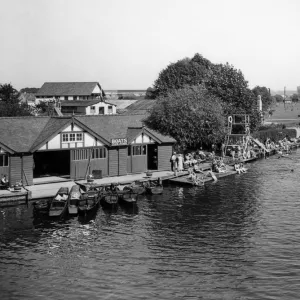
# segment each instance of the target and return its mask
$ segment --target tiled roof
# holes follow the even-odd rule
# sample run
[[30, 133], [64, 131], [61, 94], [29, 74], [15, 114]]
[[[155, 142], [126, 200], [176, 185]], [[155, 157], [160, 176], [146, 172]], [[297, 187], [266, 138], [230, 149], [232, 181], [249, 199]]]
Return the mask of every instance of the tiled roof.
[[112, 138], [127, 138], [127, 131], [128, 127], [133, 127], [142, 128], [143, 124], [142, 121], [144, 117], [143, 115], [133, 116], [114, 115], [112, 116], [76, 116], [77, 120], [93, 130], [97, 134], [105, 139], [110, 142]]
[[62, 130], [63, 130], [65, 126], [71, 123], [71, 118], [67, 117], [58, 117], [54, 118], [50, 118], [49, 120], [37, 138], [32, 145], [31, 150], [38, 146], [39, 145], [44, 142], [44, 143], [48, 140], [53, 136], [53, 134], [57, 133]]
[[142, 130], [141, 126], [140, 128], [128, 128], [127, 131], [127, 135], [128, 143], [132, 143], [130, 142], [137, 137], [140, 133]]
[[[13, 117], [11, 118], [0, 118], [0, 143], [15, 152], [34, 152], [48, 140], [61, 131], [72, 122], [72, 117]], [[126, 138], [129, 140], [136, 137], [143, 128], [143, 121], [146, 115], [114, 115], [100, 116], [79, 116], [73, 117], [75, 122], [80, 126], [81, 125], [89, 132], [102, 139], [108, 144], [110, 143], [112, 138]], [[175, 140], [145, 127], [146, 131], [147, 130], [161, 142], [175, 142]]]
[[130, 105], [136, 102], [138, 100], [123, 100], [125, 99], [117, 100], [111, 99], [108, 101], [112, 104], [116, 105], [117, 109], [124, 109]]
[[1, 142], [11, 149], [16, 152], [29, 152], [31, 147], [42, 131], [50, 119], [50, 117], [11, 117], [9, 118], [0, 118], [0, 132]]
[[91, 95], [96, 85], [100, 86], [98, 82], [45, 82], [43, 85], [36, 94], [36, 96], [87, 96]]

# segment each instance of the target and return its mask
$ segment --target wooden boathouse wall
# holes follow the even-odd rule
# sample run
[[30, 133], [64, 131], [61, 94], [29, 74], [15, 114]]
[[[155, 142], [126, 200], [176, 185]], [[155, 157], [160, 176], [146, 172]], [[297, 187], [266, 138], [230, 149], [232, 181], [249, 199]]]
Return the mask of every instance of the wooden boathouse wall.
[[119, 160], [119, 174], [117, 175], [126, 175], [127, 173], [127, 154], [128, 150], [127, 146], [122, 146], [118, 148]]
[[158, 145], [158, 170], [171, 170], [171, 167], [170, 158], [172, 154], [173, 146], [173, 144], [164, 144], [162, 145]]
[[22, 155], [12, 155], [10, 156], [9, 179], [9, 184], [11, 185], [15, 185], [17, 181], [18, 182], [22, 181], [23, 185], [32, 185], [33, 183], [33, 155], [31, 154], [26, 154]]
[[109, 159], [108, 158], [109, 171], [109, 176], [115, 176], [126, 175], [127, 173], [127, 146], [121, 146], [119, 147], [113, 147], [108, 150], [109, 155], [108, 153]]
[[33, 183], [33, 155], [31, 154], [26, 154], [22, 156], [22, 181], [24, 185], [32, 185]]
[[[102, 172], [102, 176], [107, 176], [108, 174], [108, 160], [107, 158], [108, 154], [108, 150], [106, 149], [105, 148], [106, 154], [105, 158], [91, 158], [85, 154], [87, 152], [97, 148], [85, 148], [83, 149], [75, 149], [71, 150], [70, 161], [71, 159], [70, 168], [70, 177], [73, 179], [84, 179], [86, 175], [91, 174], [95, 170], [101, 170]], [[84, 159], [77, 159], [79, 158], [86, 158]]]

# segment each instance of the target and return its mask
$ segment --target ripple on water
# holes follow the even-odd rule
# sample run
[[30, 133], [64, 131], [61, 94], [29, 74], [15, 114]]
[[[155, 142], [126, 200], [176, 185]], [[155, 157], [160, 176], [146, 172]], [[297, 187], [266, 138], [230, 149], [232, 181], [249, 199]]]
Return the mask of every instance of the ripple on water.
[[128, 210], [121, 208], [114, 212], [104, 211], [101, 207], [96, 214], [87, 219], [81, 218], [70, 218], [59, 222], [33, 218], [32, 207], [20, 207], [0, 208], [0, 291], [1, 299], [37, 299], [43, 297], [47, 299], [76, 299], [80, 298], [123, 299], [266, 299], [297, 299], [300, 289], [299, 283], [300, 265], [298, 258], [300, 226], [299, 218], [300, 206], [298, 187], [300, 156], [296, 152], [288, 159], [278, 159], [273, 157], [250, 164], [246, 174], [227, 177], [212, 184], [199, 187], [178, 187], [171, 185], [166, 187], [163, 196], [140, 196], [137, 210]]

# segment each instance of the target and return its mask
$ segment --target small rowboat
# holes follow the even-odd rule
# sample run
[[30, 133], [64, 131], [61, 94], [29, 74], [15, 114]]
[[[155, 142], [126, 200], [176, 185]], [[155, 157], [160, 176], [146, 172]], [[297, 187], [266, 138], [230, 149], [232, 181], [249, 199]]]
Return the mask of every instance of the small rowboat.
[[108, 191], [103, 194], [101, 201], [102, 206], [110, 208], [115, 207], [118, 205], [119, 196], [117, 192], [110, 192]]
[[126, 205], [129, 206], [133, 206], [137, 204], [137, 202], [138, 194], [131, 189], [124, 187], [123, 191], [121, 191], [119, 192], [119, 196], [120, 204]]
[[49, 212], [49, 210], [50, 204], [48, 200], [38, 200], [33, 203], [33, 211], [34, 213], [43, 214], [48, 214]]
[[67, 201], [69, 192], [69, 188], [67, 187], [61, 187], [58, 191], [55, 197], [52, 199], [49, 210], [49, 216], [52, 217], [62, 217], [67, 210], [67, 206], [68, 202]]
[[163, 188], [162, 181], [159, 177], [157, 180], [153, 181], [148, 181], [146, 185], [146, 192], [149, 194], [155, 195], [156, 194], [162, 194], [163, 192]]
[[100, 201], [100, 195], [99, 191], [93, 190], [91, 190], [82, 196], [82, 198], [79, 202], [78, 207], [79, 214], [85, 214], [89, 213], [93, 211], [97, 208]]
[[139, 195], [141, 195], [145, 193], [146, 191], [145, 184], [141, 182], [137, 182], [139, 181], [136, 182], [130, 186], [131, 190], [135, 193]]
[[146, 187], [146, 192], [153, 195], [158, 194], [162, 194], [163, 192], [163, 186], [154, 186], [150, 187]]
[[78, 203], [81, 198], [82, 198], [82, 193], [81, 195], [80, 187], [77, 185], [73, 185], [75, 186], [72, 186], [68, 199], [68, 213], [71, 215], [77, 215], [78, 213]]

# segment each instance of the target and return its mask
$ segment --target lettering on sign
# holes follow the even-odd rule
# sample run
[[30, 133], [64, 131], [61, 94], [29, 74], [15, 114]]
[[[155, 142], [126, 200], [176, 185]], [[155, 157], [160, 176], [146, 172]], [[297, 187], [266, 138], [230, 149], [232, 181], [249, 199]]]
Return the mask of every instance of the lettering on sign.
[[112, 139], [111, 142], [112, 146], [127, 145], [127, 138], [114, 138], [116, 139]]

